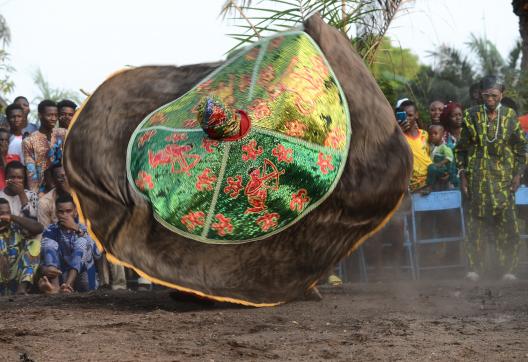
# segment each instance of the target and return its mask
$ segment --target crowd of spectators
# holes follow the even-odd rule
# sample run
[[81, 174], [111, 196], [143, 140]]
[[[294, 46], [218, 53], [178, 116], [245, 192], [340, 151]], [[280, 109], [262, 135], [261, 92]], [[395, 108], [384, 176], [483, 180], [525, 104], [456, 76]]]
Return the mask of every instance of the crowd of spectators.
[[127, 288], [123, 267], [108, 264], [79, 219], [62, 164], [63, 158], [62, 149], [67, 130], [78, 106], [68, 99], [57, 103], [46, 99], [38, 104], [38, 119], [36, 123], [29, 122], [30, 106], [26, 97], [17, 97], [5, 110], [5, 118], [0, 123], [0, 294], [25, 294], [29, 292], [52, 293], [95, 290], [99, 287]]

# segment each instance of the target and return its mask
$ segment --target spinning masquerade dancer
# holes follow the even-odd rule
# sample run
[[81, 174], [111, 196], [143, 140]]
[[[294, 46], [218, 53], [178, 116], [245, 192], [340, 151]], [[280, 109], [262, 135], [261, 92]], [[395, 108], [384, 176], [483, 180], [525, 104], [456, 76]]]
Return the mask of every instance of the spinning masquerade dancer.
[[[386, 222], [397, 207], [406, 189], [411, 166], [409, 149], [396, 123], [391, 108], [371, 75], [346, 38], [315, 15], [306, 21], [303, 31], [288, 32], [264, 39], [241, 51], [224, 63], [202, 64], [179, 67], [149, 66], [126, 70], [111, 77], [97, 89], [78, 114], [67, 137], [64, 148], [65, 168], [79, 207], [93, 235], [107, 252], [110, 260], [131, 267], [154, 282], [205, 298], [254, 306], [272, 306], [301, 297], [315, 285], [318, 279]], [[79, 141], [87, 134], [94, 136], [91, 145]], [[83, 143], [83, 151], [75, 147]]]

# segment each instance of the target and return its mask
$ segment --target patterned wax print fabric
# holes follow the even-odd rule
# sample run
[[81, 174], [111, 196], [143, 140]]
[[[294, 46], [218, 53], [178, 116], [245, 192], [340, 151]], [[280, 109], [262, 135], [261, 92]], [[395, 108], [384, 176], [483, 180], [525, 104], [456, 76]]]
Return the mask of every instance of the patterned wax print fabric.
[[[292, 32], [263, 40], [242, 51], [180, 98], [154, 111], [138, 127], [130, 140], [127, 157], [129, 183], [151, 203], [157, 220], [171, 230], [186, 237], [205, 243], [241, 243], [262, 239], [293, 224], [322, 202], [335, 188], [346, 162], [350, 137], [349, 115], [346, 100], [338, 82], [320, 49], [308, 35], [302, 32]], [[220, 127], [213, 131], [209, 128], [201, 129], [203, 118], [199, 116], [220, 114], [227, 117], [222, 107], [203, 111], [203, 106], [214, 107], [218, 100], [236, 112], [229, 112], [243, 120], [249, 118], [249, 130], [235, 139], [208, 137], [220, 134], [232, 135], [231, 129], [239, 130], [229, 122], [224, 123], [230, 130]], [[210, 98], [214, 100], [204, 103], [203, 98]]]
[[405, 132], [405, 136], [413, 154], [413, 170], [409, 187], [411, 192], [418, 190], [426, 185], [428, 168], [432, 161], [429, 155], [428, 134], [425, 130], [419, 129], [417, 137], [414, 137]]
[[5, 193], [5, 190], [0, 191], [0, 192], [0, 198], [6, 199], [9, 203], [12, 214], [18, 216], [22, 216], [30, 218], [37, 220], [38, 216], [38, 209], [39, 199], [37, 194], [29, 190], [24, 190], [28, 200], [28, 204], [22, 205], [19, 195], [12, 196]]
[[513, 177], [523, 173], [525, 166], [525, 148], [527, 143], [514, 111], [506, 107], [500, 106], [497, 111], [497, 119], [489, 122], [484, 105], [469, 108], [465, 113], [462, 134], [456, 149], [456, 158], [460, 168], [466, 171], [470, 196], [468, 212], [468, 240], [467, 247], [469, 266], [476, 271], [482, 271], [485, 267], [485, 247], [491, 243], [495, 244], [499, 264], [505, 272], [511, 272], [516, 268], [518, 260], [517, 254], [520, 242], [518, 222], [515, 208], [514, 195], [510, 189]]
[[5, 230], [0, 232], [0, 294], [7, 294], [14, 293], [20, 283], [25, 282], [32, 284], [35, 272], [39, 264], [40, 249], [41, 245], [39, 239], [31, 239], [24, 236], [16, 225], [12, 224]]
[[56, 215], [56, 207], [55, 202], [58, 196], [55, 188], [39, 198], [38, 205], [38, 220], [46, 229], [50, 225], [59, 221]]
[[62, 229], [58, 224], [51, 224], [44, 232], [42, 236], [41, 261], [42, 265], [55, 267], [62, 271], [61, 284], [69, 270], [74, 269], [78, 272], [77, 278], [74, 287], [75, 291], [87, 291], [97, 289], [97, 278], [95, 260], [101, 258], [101, 253], [97, 248], [94, 241], [90, 238], [84, 225], [79, 224], [83, 235], [79, 235], [72, 231]]
[[46, 135], [39, 131], [33, 133], [23, 140], [22, 144], [24, 159], [27, 169], [28, 185], [30, 190], [36, 192], [43, 191], [44, 171], [52, 164], [61, 162], [62, 156], [62, 148], [66, 134], [66, 130], [62, 128], [54, 128], [52, 132], [50, 140], [47, 139]]

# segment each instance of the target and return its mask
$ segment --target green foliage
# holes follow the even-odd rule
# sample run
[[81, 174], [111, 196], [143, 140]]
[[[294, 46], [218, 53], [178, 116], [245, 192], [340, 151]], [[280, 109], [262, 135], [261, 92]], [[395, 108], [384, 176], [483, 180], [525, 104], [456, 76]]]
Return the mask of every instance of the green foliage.
[[10, 76], [14, 71], [14, 68], [10, 65], [9, 60], [9, 54], [6, 50], [6, 48], [9, 44], [11, 40], [11, 35], [10, 30], [4, 17], [0, 14], [0, 81], [0, 94], [4, 95], [10, 93], [14, 86], [14, 84]]
[[56, 88], [52, 87], [49, 83], [45, 78], [41, 70], [37, 69], [33, 75], [33, 80], [39, 91], [40, 95], [34, 98], [33, 102], [37, 103], [45, 99], [49, 99], [57, 102], [64, 99], [69, 99], [79, 104], [82, 102], [82, 97], [78, 92], [71, 90]]

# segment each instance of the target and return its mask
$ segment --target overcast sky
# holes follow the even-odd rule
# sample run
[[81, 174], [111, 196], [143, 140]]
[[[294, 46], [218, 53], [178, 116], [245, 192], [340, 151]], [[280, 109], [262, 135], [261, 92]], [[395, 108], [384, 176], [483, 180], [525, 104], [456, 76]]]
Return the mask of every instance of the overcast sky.
[[[225, 35], [233, 30], [227, 21], [222, 20], [218, 15], [224, 0], [7, 0], [0, 0], [0, 13], [4, 15], [12, 31], [12, 42], [8, 50], [11, 54], [11, 62], [18, 71], [14, 75], [16, 91], [5, 97], [10, 100], [20, 93], [31, 98], [38, 94], [32, 82], [32, 73], [39, 67], [52, 86], [77, 90], [81, 88], [91, 92], [110, 74], [126, 65], [167, 64], [186, 64], [220, 60], [235, 42]], [[423, 62], [432, 62], [427, 52], [443, 43], [463, 48], [471, 33], [485, 35], [496, 44], [505, 56], [518, 37], [517, 17], [512, 13], [511, 0], [416, 0], [407, 11], [403, 11], [393, 23], [388, 34], [394, 42], [404, 48], [409, 48], [420, 57]]]

